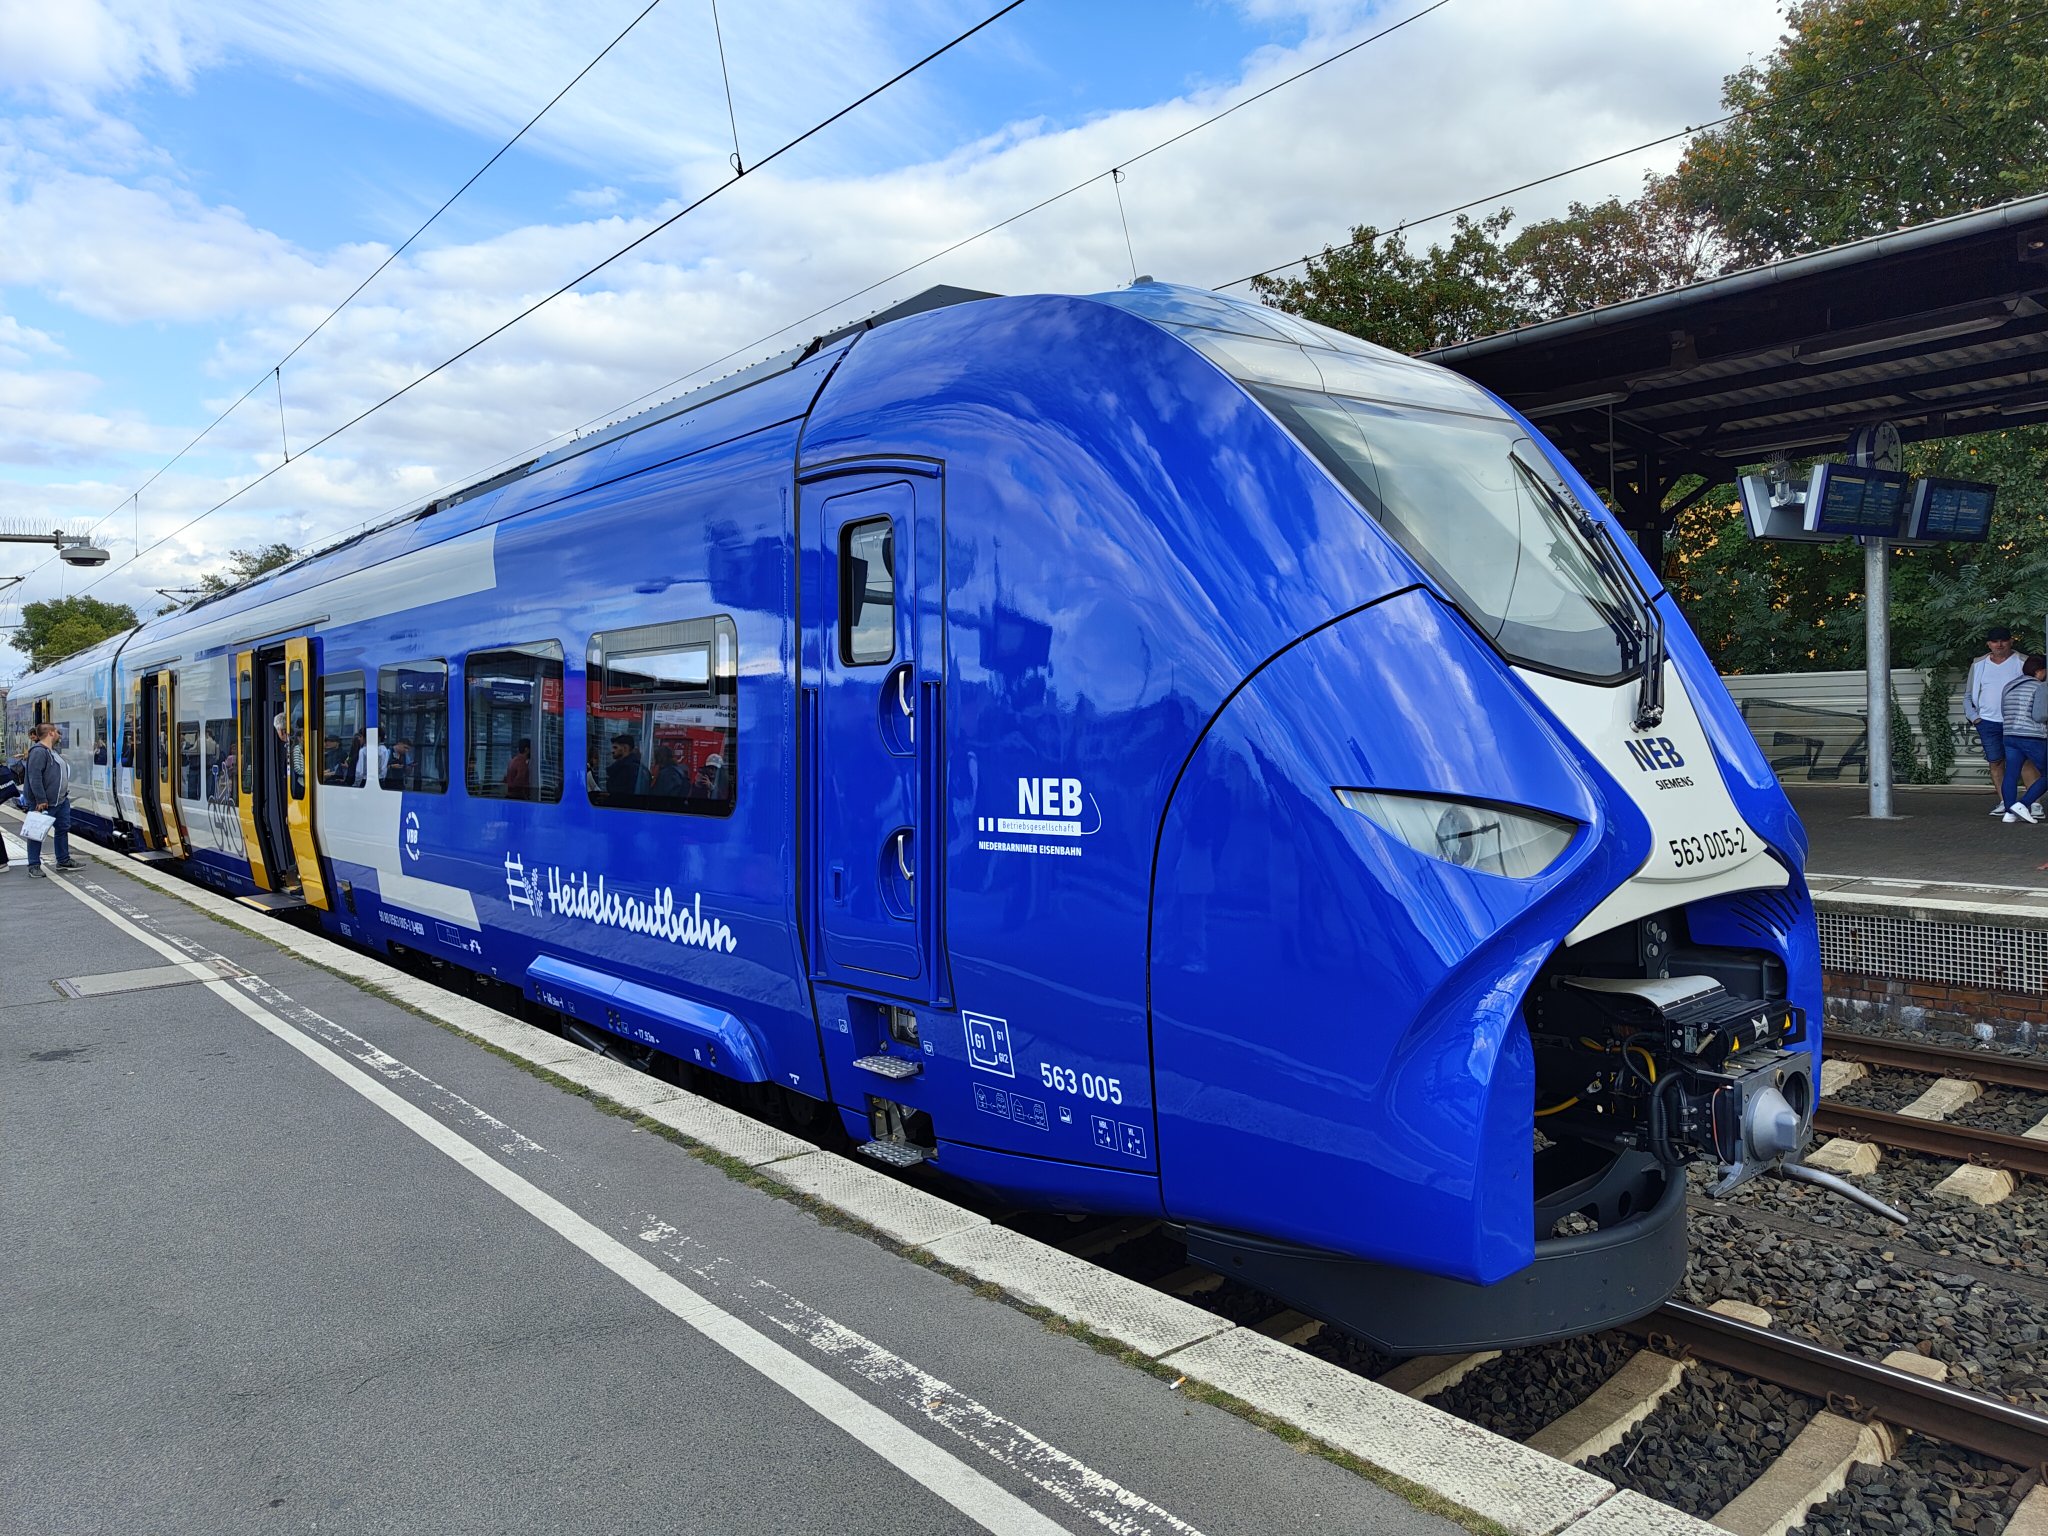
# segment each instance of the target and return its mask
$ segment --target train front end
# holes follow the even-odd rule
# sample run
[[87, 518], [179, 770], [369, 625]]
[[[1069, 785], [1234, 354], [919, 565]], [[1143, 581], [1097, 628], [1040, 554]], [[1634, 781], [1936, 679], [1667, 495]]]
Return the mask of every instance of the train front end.
[[1797, 821], [1678, 611], [1575, 472], [1529, 424], [1462, 379], [1270, 311], [1173, 290], [1130, 298], [1240, 384], [1411, 564], [1415, 581], [1304, 634], [1249, 675], [1205, 730], [1174, 790], [1160, 839], [1151, 928], [1152, 1034], [1165, 1205], [1187, 1225], [1191, 1255], [1398, 1353], [1501, 1347], [1583, 1332], [1647, 1313], [1675, 1290], [1685, 1272], [1687, 1167], [1704, 1163], [1718, 1192], [1792, 1168], [1811, 1136], [1821, 991], [1818, 949]]

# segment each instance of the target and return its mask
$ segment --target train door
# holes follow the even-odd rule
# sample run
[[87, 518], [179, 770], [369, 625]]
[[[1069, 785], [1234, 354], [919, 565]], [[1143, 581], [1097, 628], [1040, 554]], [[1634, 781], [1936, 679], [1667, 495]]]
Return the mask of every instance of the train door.
[[937, 527], [941, 487], [936, 465], [834, 475], [807, 492], [818, 504], [809, 553], [813, 605], [808, 744], [813, 835], [808, 853], [814, 965], [820, 977], [851, 985], [928, 998], [934, 996], [938, 838], [925, 824], [936, 732], [919, 728], [920, 699], [936, 696], [937, 655], [921, 660], [916, 548], [919, 526]]
[[147, 840], [151, 849], [184, 858], [188, 851], [177, 803], [176, 708], [176, 673], [168, 669], [145, 673], [140, 680], [140, 738], [136, 769]]
[[296, 637], [237, 656], [237, 797], [252, 873], [260, 887], [325, 910], [329, 903], [319, 864], [315, 827], [317, 773], [309, 756], [308, 729], [318, 727], [317, 641], [309, 637]]

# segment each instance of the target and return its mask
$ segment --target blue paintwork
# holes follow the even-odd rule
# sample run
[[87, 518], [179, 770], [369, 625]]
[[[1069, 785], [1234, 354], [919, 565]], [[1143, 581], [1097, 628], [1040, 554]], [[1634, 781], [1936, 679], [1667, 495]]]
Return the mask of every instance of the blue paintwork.
[[[1209, 356], [1218, 336], [1331, 342], [1288, 316], [1209, 294], [1151, 284], [1108, 296], [994, 299], [927, 312], [833, 344], [794, 368], [160, 621], [96, 658], [117, 724], [132, 662], [179, 653], [184, 669], [230, 662], [216, 619], [264, 603], [286, 631], [326, 612], [325, 583], [451, 539], [495, 528], [496, 588], [317, 628], [326, 673], [374, 674], [400, 660], [447, 659], [453, 743], [461, 743], [466, 652], [551, 638], [563, 646], [568, 781], [559, 805], [469, 797], [457, 760], [447, 793], [404, 795], [400, 849], [328, 849], [329, 930], [378, 948], [394, 943], [502, 978], [573, 1017], [731, 1075], [831, 1101], [859, 1135], [873, 1094], [931, 1115], [942, 1169], [1029, 1201], [1170, 1216], [1484, 1282], [1529, 1262], [1533, 1064], [1520, 997], [1561, 937], [1644, 862], [1649, 827], [1590, 744], [1574, 740], [1362, 510]], [[739, 635], [739, 797], [730, 818], [593, 808], [582, 794], [586, 644], [593, 631], [708, 615], [729, 615]], [[1739, 809], [1794, 877], [1790, 891], [1698, 903], [1693, 936], [1783, 955], [1800, 1005], [1819, 1018], [1818, 959], [1798, 822], [1684, 622], [1663, 595], [1671, 650]], [[1547, 809], [1580, 824], [1567, 855], [1537, 880], [1501, 880], [1418, 855], [1334, 797], [1346, 785], [1478, 796]], [[835, 648], [840, 528], [873, 515], [893, 519], [897, 618], [890, 662], [852, 665]], [[378, 867], [469, 893], [480, 930], [412, 907]], [[191, 860], [231, 889], [251, 888], [236, 832]], [[1416, 399], [1473, 400], [1470, 385], [1402, 364]], [[887, 1080], [855, 1064], [885, 1050], [916, 1055], [919, 1075]], [[889, 1042], [888, 1008], [916, 1016], [919, 1046]], [[62, 667], [16, 691], [18, 703], [67, 685]], [[629, 911], [691, 917], [652, 937]], [[1587, 507], [1593, 491], [1545, 446]]]

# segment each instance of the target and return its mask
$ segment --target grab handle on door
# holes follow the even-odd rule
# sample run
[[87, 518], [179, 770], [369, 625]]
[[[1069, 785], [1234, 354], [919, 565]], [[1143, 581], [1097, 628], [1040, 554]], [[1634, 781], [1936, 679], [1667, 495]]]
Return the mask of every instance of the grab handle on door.
[[899, 870], [906, 881], [914, 881], [914, 874], [908, 858], [908, 852], [911, 836], [911, 829], [900, 829], [894, 839]]

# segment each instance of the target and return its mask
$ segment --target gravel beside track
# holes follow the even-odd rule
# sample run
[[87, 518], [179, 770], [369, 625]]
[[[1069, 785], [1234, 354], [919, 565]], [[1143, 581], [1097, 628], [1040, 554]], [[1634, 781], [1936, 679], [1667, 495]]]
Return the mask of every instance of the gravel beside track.
[[1610, 1452], [1584, 1463], [1588, 1471], [1707, 1520], [1760, 1476], [1821, 1406], [1809, 1398], [1705, 1365], [1695, 1365], [1649, 1417]]
[[2018, 1135], [2024, 1134], [2048, 1117], [2048, 1096], [2022, 1089], [1989, 1085], [1980, 1098], [1950, 1117], [1953, 1123]]
[[[1822, 1047], [1824, 1057], [1829, 1032], [1857, 1033], [1955, 1049], [1976, 1049], [2017, 1058], [2038, 1059], [2048, 1054], [2048, 1027], [2021, 1027], [2020, 1031], [1995, 1032], [1989, 1036], [1887, 1021], [1873, 1014], [1851, 1020], [1830, 1019], [1823, 1030]], [[1979, 1028], [1990, 1031], [1992, 1026], [1985, 1024]]]
[[2023, 1470], [1914, 1436], [1882, 1467], [1855, 1466], [1843, 1491], [1814, 1509], [1803, 1526], [1794, 1528], [1805, 1536], [1870, 1536], [1875, 1533], [1934, 1533], [1938, 1536], [1999, 1536], [2020, 1501], [2016, 1490]]
[[1894, 1113], [1914, 1101], [1938, 1080], [1935, 1075], [1897, 1069], [1875, 1068], [1864, 1078], [1850, 1084], [1840, 1092], [1826, 1097], [1822, 1103]]
[[1804, 1335], [1832, 1348], [1878, 1361], [1897, 1348], [1924, 1353], [1951, 1366], [1951, 1383], [2006, 1399], [2035, 1411], [2048, 1412], [2048, 1344], [2042, 1323], [2048, 1312], [2039, 1293], [2020, 1294], [1968, 1274], [1901, 1261], [1901, 1254], [1943, 1262], [1902, 1245], [1881, 1249], [1831, 1241], [1820, 1231], [1813, 1238], [1791, 1237], [1732, 1218], [1694, 1212], [1693, 1260], [1683, 1294], [1702, 1307], [1724, 1297], [1760, 1304], [1772, 1311], [1776, 1330]]
[[1481, 1367], [1431, 1402], [1459, 1417], [1522, 1441], [1583, 1401], [1621, 1367], [1638, 1346], [1619, 1334], [1603, 1333], [1510, 1352]]
[[[1912, 1225], [1903, 1229], [1840, 1197], [1780, 1178], [1762, 1178], [1736, 1191], [1725, 1203], [1739, 1215], [1752, 1210], [1795, 1217], [1807, 1222], [1886, 1241], [1903, 1240], [1938, 1255], [1964, 1258], [1997, 1269], [2040, 1277], [2048, 1275], [2048, 1191], [2041, 1181], [2021, 1178], [2013, 1196], [1992, 1206], [1978, 1207], [1932, 1196], [1933, 1187], [1954, 1170], [1954, 1162], [1888, 1150], [1876, 1172], [1853, 1182], [1908, 1214]], [[1709, 1180], [1697, 1166], [1693, 1170], [1694, 1189], [1702, 1191]]]

